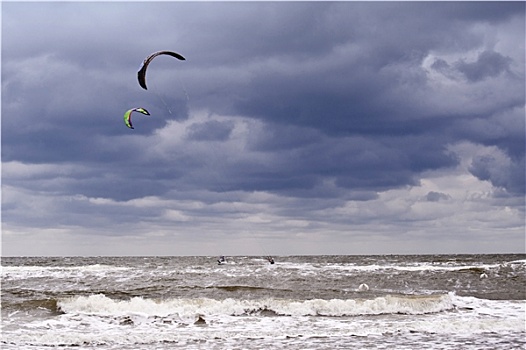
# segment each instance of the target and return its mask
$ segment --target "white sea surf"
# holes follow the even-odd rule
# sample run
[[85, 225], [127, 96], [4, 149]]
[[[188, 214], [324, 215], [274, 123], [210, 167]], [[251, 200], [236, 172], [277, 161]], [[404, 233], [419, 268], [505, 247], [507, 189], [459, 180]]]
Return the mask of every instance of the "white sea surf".
[[[184, 349], [376, 349], [524, 349], [526, 345], [525, 315], [526, 311], [526, 260], [524, 255], [491, 255], [431, 256], [326, 256], [276, 257], [276, 264], [270, 265], [260, 257], [228, 257], [229, 264], [217, 265], [216, 257], [86, 258], [3, 258], [2, 263], [2, 349]], [[368, 289], [359, 287], [367, 283]]]

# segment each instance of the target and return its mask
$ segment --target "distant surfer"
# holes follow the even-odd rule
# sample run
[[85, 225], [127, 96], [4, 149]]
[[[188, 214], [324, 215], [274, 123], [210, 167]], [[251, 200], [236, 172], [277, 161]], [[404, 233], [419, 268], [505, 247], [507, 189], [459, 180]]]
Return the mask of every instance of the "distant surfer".
[[224, 256], [220, 256], [218, 260], [217, 260], [219, 265], [223, 264], [227, 261], [226, 260]]
[[267, 259], [268, 260], [270, 264], [274, 264], [275, 263], [274, 259], [270, 256], [268, 256]]

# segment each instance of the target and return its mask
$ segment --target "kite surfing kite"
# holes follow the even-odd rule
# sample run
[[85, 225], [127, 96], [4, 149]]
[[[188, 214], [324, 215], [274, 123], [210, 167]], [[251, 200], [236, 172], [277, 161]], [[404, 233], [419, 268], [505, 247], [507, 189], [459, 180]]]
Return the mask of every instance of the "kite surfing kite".
[[175, 52], [171, 51], [158, 51], [151, 54], [144, 60], [140, 69], [138, 72], [138, 80], [139, 84], [143, 89], [147, 90], [146, 81], [146, 71], [151, 61], [156, 57], [160, 55], [168, 55], [176, 58], [180, 60], [185, 60], [185, 58], [181, 55]]
[[138, 108], [133, 108], [125, 112], [124, 117], [124, 121], [127, 127], [133, 129], [134, 129], [133, 124], [132, 126], [131, 116], [133, 112], [137, 112], [141, 113], [145, 115], [150, 115], [150, 113], [145, 109], [141, 107], [136, 107]]
[[[137, 74], [139, 84], [143, 89], [147, 90], [146, 81], [146, 72], [149, 65], [154, 58], [160, 55], [168, 55], [176, 58], [180, 60], [186, 60], [183, 56], [175, 52], [171, 51], [158, 51], [151, 54], [145, 58], [140, 69]], [[150, 113], [145, 109], [141, 107], [136, 107], [138, 108], [133, 108], [125, 112], [124, 117], [124, 122], [128, 128], [134, 129], [133, 124], [132, 126], [131, 116], [133, 112], [137, 112], [141, 113], [145, 115], [150, 115]], [[161, 96], [161, 100], [164, 102]]]

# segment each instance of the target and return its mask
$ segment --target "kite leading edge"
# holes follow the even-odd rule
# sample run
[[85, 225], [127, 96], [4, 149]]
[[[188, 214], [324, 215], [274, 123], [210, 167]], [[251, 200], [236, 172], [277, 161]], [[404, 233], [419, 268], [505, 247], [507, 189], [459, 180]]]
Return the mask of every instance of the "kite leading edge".
[[150, 113], [145, 109], [141, 107], [136, 107], [138, 108], [133, 108], [125, 112], [124, 117], [124, 121], [127, 127], [131, 129], [134, 129], [133, 124], [132, 126], [131, 116], [133, 112], [137, 112], [141, 113], [145, 115], [150, 115]]
[[146, 81], [146, 73], [148, 66], [154, 58], [160, 55], [168, 55], [176, 58], [180, 60], [185, 60], [185, 58], [181, 55], [175, 52], [171, 51], [167, 51], [163, 50], [164, 51], [158, 51], [151, 54], [147, 57], [145, 59], [140, 69], [137, 74], [138, 76], [138, 80], [139, 84], [143, 89], [147, 90]]

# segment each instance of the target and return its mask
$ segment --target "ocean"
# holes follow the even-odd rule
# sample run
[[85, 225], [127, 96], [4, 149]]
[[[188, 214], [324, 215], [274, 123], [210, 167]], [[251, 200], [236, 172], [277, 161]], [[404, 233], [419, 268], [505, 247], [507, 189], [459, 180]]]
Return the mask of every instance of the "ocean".
[[269, 264], [264, 257], [244, 256], [226, 257], [226, 263], [219, 265], [216, 257], [39, 257], [1, 258], [1, 349], [111, 349], [128, 350], [179, 349], [332, 349], [526, 349], [526, 255], [500, 255], [395, 255], [373, 256], [277, 256], [275, 264]]

